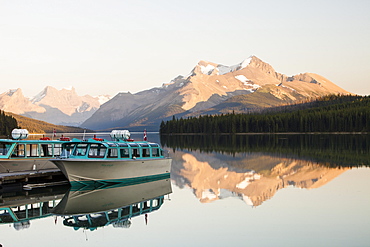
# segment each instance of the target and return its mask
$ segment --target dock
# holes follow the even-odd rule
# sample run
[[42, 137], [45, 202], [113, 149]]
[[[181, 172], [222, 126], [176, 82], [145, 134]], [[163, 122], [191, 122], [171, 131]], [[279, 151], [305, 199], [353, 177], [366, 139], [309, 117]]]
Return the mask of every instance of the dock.
[[9, 188], [13, 188], [22, 187], [25, 189], [31, 189], [37, 187], [44, 187], [63, 184], [68, 184], [68, 181], [59, 169], [55, 168], [56, 169], [48, 169], [27, 171], [4, 173], [0, 173], [0, 193], [5, 189]]

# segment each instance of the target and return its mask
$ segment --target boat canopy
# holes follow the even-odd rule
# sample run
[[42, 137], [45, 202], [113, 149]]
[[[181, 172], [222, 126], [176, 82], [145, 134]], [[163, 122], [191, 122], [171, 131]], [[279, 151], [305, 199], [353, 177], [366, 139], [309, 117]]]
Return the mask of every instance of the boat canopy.
[[96, 138], [93, 138], [86, 141], [73, 142], [63, 143], [63, 152], [60, 158], [69, 158], [92, 159], [126, 159], [134, 158], [132, 159], [151, 158], [163, 158], [163, 151], [159, 144], [155, 143], [147, 142], [135, 142], [113, 141], [109, 141], [105, 140], [101, 141]]

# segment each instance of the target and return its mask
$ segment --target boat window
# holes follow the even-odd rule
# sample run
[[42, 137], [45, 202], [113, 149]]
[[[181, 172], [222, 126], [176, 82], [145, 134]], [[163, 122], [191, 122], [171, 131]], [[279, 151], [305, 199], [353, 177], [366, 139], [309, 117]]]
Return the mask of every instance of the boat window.
[[121, 147], [128, 147], [128, 144], [124, 143], [118, 143], [118, 146]]
[[127, 148], [121, 148], [120, 151], [121, 158], [129, 158], [129, 149]]
[[132, 151], [132, 156], [137, 158], [140, 157], [140, 153], [138, 148], [133, 148]]
[[37, 144], [27, 144], [26, 148], [27, 156], [28, 157], [38, 157], [39, 155], [39, 145]]
[[117, 146], [116, 143], [107, 143], [109, 147], [116, 147]]
[[12, 157], [25, 157], [25, 145], [23, 144], [17, 144], [16, 148], [15, 149], [12, 154]]
[[106, 157], [111, 158], [118, 158], [118, 149], [114, 148], [110, 148], [109, 150], [108, 148], [108, 156]]
[[152, 148], [152, 156], [155, 157], [159, 157], [160, 155], [160, 149], [158, 148]]
[[129, 146], [132, 147], [138, 147], [139, 145], [135, 143], [130, 143]]
[[104, 158], [107, 149], [104, 145], [100, 144], [91, 144], [89, 151], [88, 157], [91, 158]]
[[70, 155], [75, 146], [75, 144], [67, 143], [61, 146], [63, 147], [60, 148], [61, 144], [55, 144], [55, 149], [54, 147], [55, 155], [59, 155], [64, 158], [68, 158]]
[[3, 142], [5, 143], [0, 143], [0, 155], [7, 155], [12, 145], [11, 143], [7, 143]]
[[148, 148], [143, 148], [142, 151], [142, 157], [150, 157], [150, 149]]
[[49, 143], [48, 148], [49, 155], [54, 157], [55, 153], [54, 148], [55, 150], [55, 144], [50, 144]]
[[152, 202], [152, 207], [157, 207], [159, 204], [159, 200], [161, 199], [157, 198], [159, 199], [153, 199]]
[[41, 150], [40, 148], [41, 154], [41, 156], [44, 157], [51, 157], [53, 156], [52, 149], [53, 151], [52, 144], [41, 144]]
[[144, 210], [150, 208], [150, 201], [146, 201], [144, 202], [143, 203], [142, 207]]
[[153, 147], [159, 147], [159, 145], [155, 143], [150, 143], [150, 146]]
[[149, 145], [145, 143], [140, 143], [140, 146], [143, 147], [149, 147]]
[[87, 151], [87, 144], [78, 144], [75, 149], [73, 153], [74, 156], [85, 156]]

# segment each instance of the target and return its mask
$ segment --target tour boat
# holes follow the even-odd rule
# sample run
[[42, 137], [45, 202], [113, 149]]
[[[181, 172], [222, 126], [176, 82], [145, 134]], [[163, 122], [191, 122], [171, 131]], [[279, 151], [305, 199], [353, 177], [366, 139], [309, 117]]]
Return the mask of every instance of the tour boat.
[[63, 138], [52, 140], [48, 137], [44, 137], [37, 140], [25, 140], [28, 136], [28, 131], [25, 129], [14, 129], [12, 132], [12, 139], [0, 139], [0, 176], [5, 173], [8, 175], [12, 173], [19, 173], [17, 172], [27, 173], [43, 171], [51, 169], [57, 170], [57, 167], [51, 162], [49, 160], [61, 155], [62, 149], [62, 144], [69, 141], [69, 138]]
[[156, 178], [161, 178], [170, 173], [171, 163], [171, 159], [164, 156], [164, 152], [160, 145], [156, 143], [145, 141], [135, 141], [131, 139], [129, 131], [125, 130], [112, 130], [111, 135], [112, 141], [100, 138], [92, 138], [88, 140], [73, 140], [62, 145], [63, 153], [60, 157], [51, 160], [63, 173], [72, 185], [78, 183], [87, 184], [93, 182], [125, 182], [129, 183], [133, 179], [135, 180], [140, 179], [144, 180]]

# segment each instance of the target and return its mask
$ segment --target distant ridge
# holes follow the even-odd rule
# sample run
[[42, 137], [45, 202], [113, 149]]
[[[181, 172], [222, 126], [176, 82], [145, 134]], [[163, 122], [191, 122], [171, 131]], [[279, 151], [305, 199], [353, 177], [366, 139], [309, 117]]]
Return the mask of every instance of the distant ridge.
[[77, 126], [87, 119], [104, 103], [110, 99], [110, 96], [104, 95], [93, 97], [89, 95], [79, 96], [73, 87], [68, 88], [64, 88], [60, 90], [50, 86], [46, 86], [41, 92], [31, 99], [25, 97], [21, 89], [13, 89], [1, 94], [0, 95], [0, 109], [6, 111], [40, 120], [59, 125], [64, 125]]
[[322, 76], [312, 73], [306, 73], [290, 76], [276, 72], [272, 66], [255, 56], [251, 56], [236, 65], [228, 66], [205, 61], [201, 61], [196, 65], [188, 76], [179, 76], [157, 88], [150, 89], [133, 94], [129, 93], [120, 93], [100, 107], [94, 114], [80, 126], [97, 130], [116, 128], [144, 129], [158, 130], [161, 121], [170, 119], [174, 115], [178, 117], [196, 116], [207, 114], [217, 114], [234, 112], [239, 113], [244, 113], [263, 108], [289, 104], [330, 94], [351, 94]]
[[[81, 133], [85, 131], [87, 130], [77, 127], [68, 126], [56, 125], [52, 124], [39, 120], [37, 120], [19, 115], [13, 113], [7, 112], [4, 114], [11, 116], [13, 116], [17, 121], [20, 128], [26, 129], [31, 133], [37, 133], [41, 134], [48, 133], [53, 133], [54, 129], [57, 133]], [[93, 132], [90, 130], [88, 130], [88, 132]]]

